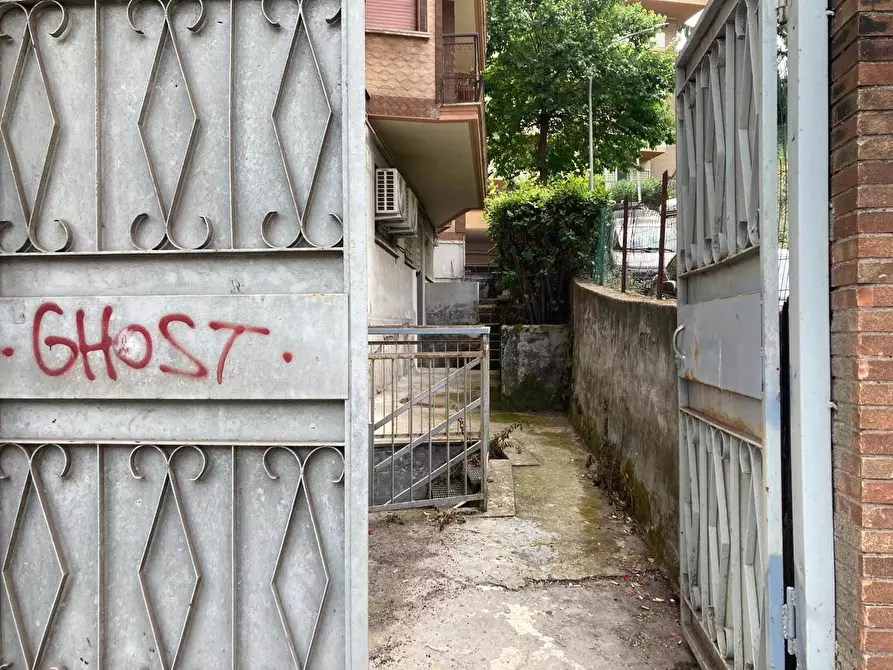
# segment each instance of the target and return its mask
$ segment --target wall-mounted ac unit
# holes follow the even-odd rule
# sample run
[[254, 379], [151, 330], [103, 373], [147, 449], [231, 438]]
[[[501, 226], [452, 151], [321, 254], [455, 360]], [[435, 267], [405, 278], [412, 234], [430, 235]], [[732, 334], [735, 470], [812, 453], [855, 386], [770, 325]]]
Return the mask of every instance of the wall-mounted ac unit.
[[376, 172], [375, 214], [377, 226], [386, 234], [393, 237], [402, 237], [418, 235], [418, 202], [414, 193], [408, 187], [399, 172], [394, 168], [378, 168]]

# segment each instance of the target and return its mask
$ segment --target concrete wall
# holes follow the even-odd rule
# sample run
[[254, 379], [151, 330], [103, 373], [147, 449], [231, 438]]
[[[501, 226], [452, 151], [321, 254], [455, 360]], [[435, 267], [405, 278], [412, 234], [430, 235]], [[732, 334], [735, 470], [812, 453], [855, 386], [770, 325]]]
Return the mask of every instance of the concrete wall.
[[526, 411], [563, 410], [567, 408], [570, 377], [571, 336], [570, 325], [514, 325], [502, 327], [500, 359], [502, 408], [509, 410]]
[[426, 288], [426, 309], [428, 325], [477, 325], [479, 321], [479, 282], [457, 282], [430, 283]]
[[384, 245], [376, 241], [374, 205], [375, 189], [375, 166], [387, 167], [388, 163], [377, 147], [367, 132], [367, 189], [368, 299], [369, 303], [368, 318], [371, 325], [413, 325], [418, 323], [417, 276], [416, 270], [408, 265], [398, 243], [394, 245]]
[[596, 457], [600, 484], [616, 491], [630, 503], [632, 512], [645, 529], [649, 545], [672, 575], [678, 574], [678, 470], [677, 373], [671, 342], [676, 325], [675, 301], [659, 301], [624, 294], [592, 284], [576, 283], [573, 292], [573, 374], [571, 410], [575, 424]]
[[440, 240], [434, 249], [434, 281], [450, 281], [463, 279], [465, 273], [465, 240], [459, 241]]

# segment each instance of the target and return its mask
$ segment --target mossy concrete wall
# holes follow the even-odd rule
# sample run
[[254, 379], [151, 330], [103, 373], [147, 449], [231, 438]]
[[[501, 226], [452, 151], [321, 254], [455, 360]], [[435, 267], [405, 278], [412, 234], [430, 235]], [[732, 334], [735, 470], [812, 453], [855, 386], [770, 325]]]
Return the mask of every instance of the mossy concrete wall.
[[425, 294], [426, 310], [426, 324], [431, 325], [476, 325], [480, 323], [479, 314], [479, 283], [472, 281], [452, 281], [426, 284]]
[[535, 411], [566, 410], [569, 393], [571, 348], [570, 325], [521, 325], [503, 326], [501, 332], [500, 370], [501, 374], [501, 404], [504, 409], [512, 411]]
[[677, 372], [671, 341], [676, 325], [676, 301], [657, 301], [636, 295], [625, 294], [590, 283], [577, 282], [573, 291], [573, 365], [571, 411], [574, 423], [595, 456], [599, 482], [625, 499], [635, 517], [644, 527], [649, 547], [672, 576], [678, 575], [678, 465]]

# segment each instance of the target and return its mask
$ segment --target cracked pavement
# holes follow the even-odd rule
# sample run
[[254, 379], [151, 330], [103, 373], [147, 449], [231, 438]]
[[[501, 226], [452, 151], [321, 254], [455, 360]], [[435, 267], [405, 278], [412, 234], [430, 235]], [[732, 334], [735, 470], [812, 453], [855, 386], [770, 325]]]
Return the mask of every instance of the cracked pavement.
[[475, 513], [463, 515], [464, 523], [450, 523], [440, 532], [432, 510], [370, 515], [370, 667], [383, 670], [422, 669], [617, 669], [678, 670], [697, 667], [682, 640], [675, 599], [627, 517], [613, 508], [606, 494], [593, 486], [586, 474], [586, 453], [565, 415], [513, 415], [494, 413], [492, 431], [523, 418], [529, 425], [512, 435], [513, 441], [541, 465], [513, 468], [516, 517], [487, 518]]

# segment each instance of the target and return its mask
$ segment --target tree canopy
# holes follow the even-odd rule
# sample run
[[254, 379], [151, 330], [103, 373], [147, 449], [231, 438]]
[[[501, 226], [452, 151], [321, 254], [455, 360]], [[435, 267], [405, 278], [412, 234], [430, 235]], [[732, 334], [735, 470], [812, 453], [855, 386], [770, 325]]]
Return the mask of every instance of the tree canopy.
[[653, 48], [653, 33], [648, 32], [623, 39], [619, 38], [660, 25], [665, 19], [637, 4], [627, 4], [622, 0], [490, 0], [488, 7], [488, 63], [485, 73], [487, 100], [488, 152], [499, 176], [511, 179], [522, 173], [537, 174], [543, 182], [556, 173], [584, 171], [588, 165], [588, 76], [593, 75], [593, 119], [596, 166], [627, 167], [637, 163], [639, 149], [673, 141], [674, 127], [668, 100], [674, 89], [674, 55], [672, 50], [662, 51]]

